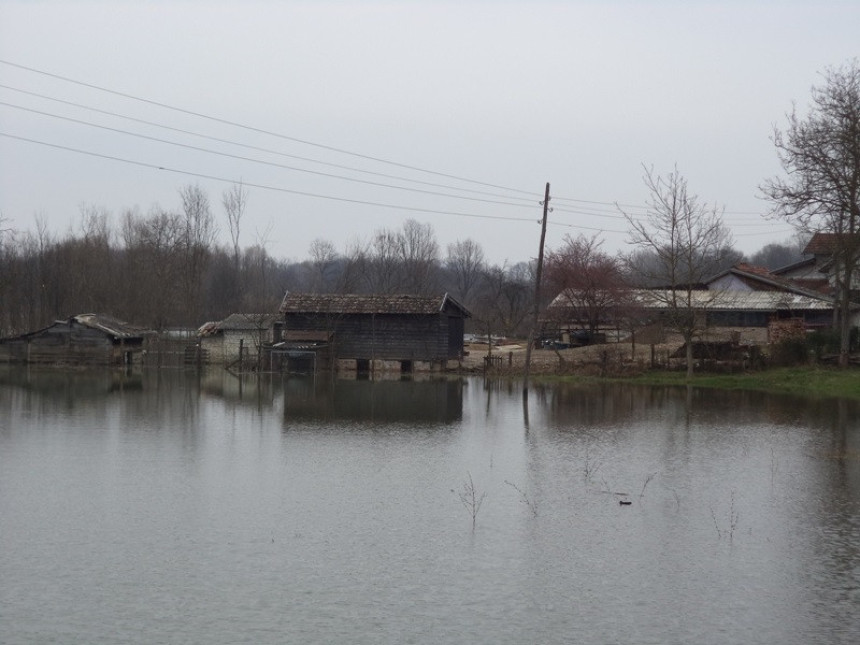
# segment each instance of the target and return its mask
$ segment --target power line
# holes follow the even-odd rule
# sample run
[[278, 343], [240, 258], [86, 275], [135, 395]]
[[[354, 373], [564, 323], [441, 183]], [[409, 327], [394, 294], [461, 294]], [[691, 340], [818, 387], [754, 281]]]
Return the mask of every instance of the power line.
[[[299, 138], [186, 109], [42, 70], [1, 59], [1, 64], [102, 92], [218, 123], [357, 158], [467, 183], [530, 196], [517, 197], [440, 184], [341, 165], [241, 143], [152, 122], [4, 85], [0, 86], [6, 89], [100, 113], [211, 140], [337, 168], [408, 182], [508, 199], [528, 200], [537, 198], [536, 193], [432, 170], [348, 150]], [[7, 106], [120, 133], [195, 150], [327, 177], [382, 187], [453, 198], [510, 206], [527, 206], [524, 204], [478, 199], [374, 182], [279, 164], [207, 149], [153, 137], [4, 103]], [[635, 209], [647, 212], [650, 208], [647, 204], [632, 204], [554, 196], [555, 201]], [[592, 216], [620, 219], [624, 217], [599, 210], [568, 209], [556, 207], [555, 211]], [[76, 149], [10, 135], [3, 135], [72, 151]], [[726, 211], [728, 215], [763, 215], [758, 212], [742, 211]], [[576, 228], [611, 232], [621, 232], [583, 226], [569, 225]], [[136, 162], [104, 155], [104, 157], [132, 163]], [[744, 223], [731, 226], [756, 226]], [[316, 195], [322, 198], [342, 199], [320, 195]], [[98, 154], [79, 150], [83, 154]], [[361, 200], [344, 200], [361, 203]], [[429, 209], [425, 212], [442, 212]], [[291, 191], [301, 195], [301, 191]]]
[[[614, 202], [599, 201], [579, 199], [564, 197], [554, 197], [554, 200], [595, 205], [616, 207], [616, 209], [629, 208], [647, 211], [652, 210], [652, 207], [647, 204], [634, 204]], [[755, 215], [762, 216], [763, 213], [756, 211], [722, 211], [726, 215], [733, 215], [744, 216]]]
[[133, 132], [126, 130], [98, 124], [67, 116], [59, 115], [0, 101], [0, 105], [36, 114], [66, 121], [159, 143], [175, 146], [186, 149], [279, 168], [368, 185], [436, 196], [522, 208], [527, 205], [497, 200], [493, 200], [463, 195], [455, 195], [421, 189], [392, 185], [307, 169], [252, 158], [200, 147]]
[[[503, 196], [508, 199], [535, 199], [539, 196], [536, 193], [423, 168], [303, 139], [182, 108], [123, 92], [1, 59], [0, 64], [6, 65], [80, 86], [196, 117], [266, 135], [354, 157], [476, 185], [527, 195], [529, 198], [519, 198], [511, 196]], [[377, 174], [387, 178], [418, 183], [426, 183], [421, 181], [354, 168], [247, 145], [126, 116], [34, 93], [4, 85], [0, 87], [29, 94], [43, 98], [139, 122], [217, 141], [290, 157], [310, 162], [323, 164], [362, 173]], [[581, 199], [566, 197], [554, 197], [554, 201], [559, 201], [628, 208], [648, 211], [650, 207], [646, 205]], [[725, 211], [726, 215], [763, 215], [759, 212], [741, 211]], [[451, 190], [470, 190], [457, 187], [430, 183], [430, 185]], [[333, 176], [350, 181], [359, 180]], [[385, 186], [406, 190], [410, 189], [393, 186]], [[314, 171], [290, 168], [302, 172]], [[488, 196], [504, 197], [500, 195], [489, 194]]]
[[[628, 220], [627, 216], [620, 214], [615, 214], [603, 211], [580, 209], [573, 209], [554, 207], [554, 212], [570, 215], [576, 215], [585, 216], [591, 218], [604, 218], [618, 220]], [[725, 225], [732, 228], [739, 227], [743, 228], [762, 227], [772, 227], [772, 224], [768, 222], [744, 222], [724, 221]], [[630, 218], [636, 221], [642, 221], [646, 215], [631, 215]]]
[[535, 192], [512, 188], [410, 165], [314, 142], [213, 116], [160, 102], [77, 80], [57, 74], [0, 59], [0, 63], [23, 70], [53, 78], [66, 82], [166, 109], [180, 113], [270, 136], [362, 159], [468, 183], [503, 190], [514, 192], [535, 197]]
[[[244, 186], [265, 190], [333, 201], [427, 214], [434, 214], [512, 222], [534, 222], [540, 224], [540, 220], [520, 217], [508, 217], [432, 209], [361, 200], [296, 190], [241, 180]], [[239, 180], [174, 168], [81, 149], [20, 136], [0, 131], [0, 136], [12, 139], [102, 159], [124, 163], [150, 169], [231, 184], [237, 184]], [[606, 233], [624, 234], [629, 231], [557, 222], [547, 222], [551, 226]], [[738, 238], [772, 234], [772, 230], [759, 233], [737, 234]]]
[[[341, 202], [372, 206], [382, 208], [430, 214], [436, 214], [516, 222], [533, 222], [538, 221], [531, 218], [515, 217], [508, 217], [432, 209], [399, 205], [340, 197], [291, 189], [241, 180], [242, 185], [253, 188]], [[0, 136], [103, 159], [120, 162], [146, 168], [231, 184], [239, 183], [239, 180], [174, 168], [81, 149], [20, 136], [0, 131]]]
[[[162, 129], [261, 152], [363, 174], [439, 188], [471, 193], [486, 196], [520, 200], [527, 203], [535, 201], [529, 198], [504, 195], [473, 189], [426, 181], [343, 165], [263, 147], [252, 145], [163, 124], [118, 113], [10, 86], [0, 83], [1, 88], [69, 106]], [[29, 109], [16, 106], [20, 109]]]

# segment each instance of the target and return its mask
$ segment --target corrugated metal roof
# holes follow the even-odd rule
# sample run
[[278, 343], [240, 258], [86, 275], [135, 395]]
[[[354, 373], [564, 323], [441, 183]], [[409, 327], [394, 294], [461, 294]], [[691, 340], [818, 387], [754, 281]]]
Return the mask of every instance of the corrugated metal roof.
[[466, 317], [471, 316], [466, 309], [446, 294], [442, 296], [431, 296], [372, 294], [367, 295], [353, 294], [327, 294], [293, 293], [287, 292], [279, 309], [282, 314], [288, 313], [339, 314], [411, 314], [430, 315], [439, 313], [449, 307], [461, 312]]
[[[748, 291], [726, 290], [696, 290], [691, 293], [692, 304], [695, 308], [717, 311], [790, 311], [811, 310], [822, 311], [833, 310], [833, 301], [825, 296], [818, 297], [785, 291]], [[635, 304], [650, 309], [666, 309], [672, 298], [672, 290], [658, 290], [639, 289], [630, 291], [630, 298]], [[569, 300], [560, 293], [549, 307], [569, 307]], [[679, 302], [683, 302], [686, 293], [680, 290], [675, 293]], [[860, 305], [855, 305], [853, 309], [860, 309]]]
[[[831, 310], [834, 304], [829, 299], [812, 297], [783, 291], [716, 291], [700, 290], [691, 292], [692, 305], [696, 308], [718, 311], [758, 311]], [[671, 299], [671, 290], [634, 290], [633, 297], [643, 307], [654, 309], [663, 309]], [[678, 297], [684, 297], [683, 292], [678, 292]]]

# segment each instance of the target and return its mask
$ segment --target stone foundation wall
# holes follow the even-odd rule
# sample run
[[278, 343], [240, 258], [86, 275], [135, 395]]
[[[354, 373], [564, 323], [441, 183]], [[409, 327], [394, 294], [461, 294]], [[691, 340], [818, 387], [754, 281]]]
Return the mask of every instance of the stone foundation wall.
[[[369, 372], [391, 373], [427, 373], [443, 371], [446, 367], [446, 361], [411, 361], [411, 371], [404, 372], [403, 367], [403, 362], [399, 360], [371, 360], [367, 362], [367, 368]], [[355, 359], [338, 359], [336, 362], [336, 368], [338, 372], [356, 372], [359, 368], [359, 362]]]

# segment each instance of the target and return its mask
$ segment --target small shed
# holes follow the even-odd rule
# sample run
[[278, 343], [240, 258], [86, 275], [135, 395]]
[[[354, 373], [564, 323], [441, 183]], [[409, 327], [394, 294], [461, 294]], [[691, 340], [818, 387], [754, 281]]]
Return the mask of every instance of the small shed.
[[386, 371], [415, 372], [439, 371], [446, 368], [448, 361], [459, 361], [463, 356], [465, 319], [471, 315], [462, 305], [449, 296], [330, 294], [291, 293], [287, 291], [281, 305], [285, 339], [299, 336], [303, 333], [314, 332], [329, 340], [317, 351], [328, 352], [328, 360], [322, 362], [340, 370], [361, 372]]
[[0, 339], [0, 362], [12, 362], [59, 365], [107, 365], [122, 366], [137, 363], [142, 353], [146, 330], [103, 314], [81, 314], [65, 320], [58, 320], [48, 327], [13, 338]]
[[240, 360], [256, 362], [263, 359], [263, 347], [270, 346], [277, 341], [280, 317], [276, 314], [235, 313], [220, 321], [206, 323], [197, 330], [202, 354], [208, 362], [228, 365]]

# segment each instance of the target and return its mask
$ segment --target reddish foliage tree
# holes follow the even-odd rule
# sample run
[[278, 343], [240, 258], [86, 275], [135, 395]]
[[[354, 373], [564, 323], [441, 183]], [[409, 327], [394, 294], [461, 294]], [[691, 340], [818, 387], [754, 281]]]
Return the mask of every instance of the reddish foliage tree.
[[568, 325], [585, 325], [592, 335], [604, 324], [617, 322], [616, 317], [628, 300], [628, 290], [619, 261], [600, 249], [602, 243], [596, 236], [588, 238], [581, 234], [575, 238], [566, 235], [562, 247], [548, 253], [545, 265], [547, 286], [557, 295], [551, 308], [552, 316], [559, 323], [566, 321]]

